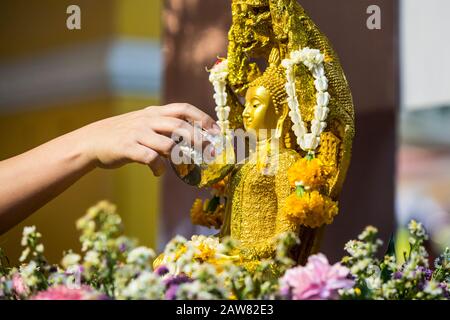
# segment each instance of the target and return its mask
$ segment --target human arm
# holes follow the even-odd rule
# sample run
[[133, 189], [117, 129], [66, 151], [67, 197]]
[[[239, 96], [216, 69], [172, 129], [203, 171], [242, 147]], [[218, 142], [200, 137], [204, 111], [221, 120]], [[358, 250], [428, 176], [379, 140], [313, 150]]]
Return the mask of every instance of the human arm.
[[193, 127], [185, 120], [200, 122], [205, 129], [214, 130], [215, 122], [207, 114], [188, 104], [172, 104], [164, 106], [155, 106], [98, 121], [52, 140], [31, 150], [12, 158], [0, 161], [0, 233], [4, 232], [57, 196], [83, 176], [97, 167], [106, 168], [117, 168], [127, 163], [136, 162], [149, 166], [155, 175], [161, 175], [164, 171], [164, 164], [163, 157], [168, 157], [175, 142], [170, 138], [176, 130], [184, 139], [193, 140]]

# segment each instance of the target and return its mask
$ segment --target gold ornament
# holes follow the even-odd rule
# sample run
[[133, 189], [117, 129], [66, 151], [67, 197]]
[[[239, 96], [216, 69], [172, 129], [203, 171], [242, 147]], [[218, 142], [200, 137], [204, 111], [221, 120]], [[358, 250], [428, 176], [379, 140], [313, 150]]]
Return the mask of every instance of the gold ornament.
[[[337, 56], [328, 40], [295, 0], [232, 0], [232, 25], [229, 31], [229, 41], [227, 63], [227, 105], [231, 108], [228, 119], [230, 128], [260, 129], [275, 130], [275, 136], [257, 136], [256, 152], [249, 155], [249, 161], [219, 172], [221, 177], [228, 175], [229, 182], [226, 189], [226, 202], [220, 236], [230, 236], [240, 242], [243, 253], [251, 252], [246, 256], [249, 264], [274, 254], [275, 239], [282, 233], [290, 231], [298, 234], [302, 243], [296, 250], [296, 259], [302, 264], [310, 254], [318, 250], [324, 225], [330, 223], [338, 211], [337, 198], [341, 190], [351, 158], [351, 148], [355, 129], [353, 104], [350, 90]], [[289, 56], [291, 52], [307, 47], [318, 50], [325, 56], [323, 64], [328, 83], [327, 90], [331, 97], [328, 106], [330, 110], [326, 120], [327, 128], [320, 135], [320, 143], [313, 158], [299, 147], [293, 134], [285, 88], [286, 76], [280, 62]], [[295, 89], [299, 104], [302, 120], [308, 124], [313, 120], [316, 103], [316, 90], [312, 73], [305, 65], [299, 64], [295, 69]], [[274, 152], [272, 145], [280, 136], [279, 152]], [[267, 168], [272, 168], [270, 175], [261, 171], [261, 160]], [[219, 180], [217, 175], [212, 175], [211, 183]], [[245, 96], [245, 107], [239, 101]], [[204, 180], [201, 185], [209, 185]]]

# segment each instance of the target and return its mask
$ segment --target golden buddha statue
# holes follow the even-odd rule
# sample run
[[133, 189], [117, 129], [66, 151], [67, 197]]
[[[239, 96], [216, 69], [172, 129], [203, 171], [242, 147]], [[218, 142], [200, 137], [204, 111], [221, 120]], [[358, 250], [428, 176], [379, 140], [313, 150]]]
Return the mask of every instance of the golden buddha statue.
[[[271, 256], [275, 250], [275, 240], [281, 234], [288, 231], [295, 232], [301, 241], [294, 254], [299, 263], [303, 263], [310, 254], [317, 251], [325, 225], [331, 223], [337, 212], [337, 199], [343, 184], [351, 156], [351, 147], [354, 134], [354, 117], [351, 93], [338, 59], [327, 38], [321, 33], [296, 0], [232, 0], [233, 21], [229, 34], [228, 58], [210, 80], [214, 85], [219, 123], [225, 136], [230, 129], [243, 128], [255, 137], [256, 145], [243, 163], [227, 166], [227, 170], [212, 170], [202, 182], [201, 186], [209, 186], [225, 177], [227, 182], [222, 182], [222, 196], [227, 200], [220, 202], [217, 194], [204, 204], [197, 200], [191, 212], [193, 222], [213, 226], [205, 220], [222, 222], [220, 237], [228, 236], [239, 241], [245, 259], [258, 260]], [[245, 95], [245, 106], [239, 102]], [[207, 218], [202, 220], [200, 212]], [[261, 73], [265, 62], [267, 66]]]

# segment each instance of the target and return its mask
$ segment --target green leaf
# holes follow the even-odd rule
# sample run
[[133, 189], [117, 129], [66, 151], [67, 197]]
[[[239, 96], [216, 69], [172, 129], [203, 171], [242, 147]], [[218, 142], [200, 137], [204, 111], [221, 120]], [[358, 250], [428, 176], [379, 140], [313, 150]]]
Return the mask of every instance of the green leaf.
[[307, 156], [306, 154], [306, 159], [310, 161], [314, 159], [315, 157], [314, 153], [310, 152], [308, 152]]
[[395, 241], [394, 234], [392, 233], [390, 238], [386, 253], [385, 252], [385, 256], [396, 256]]
[[214, 212], [219, 204], [220, 204], [220, 197], [216, 196], [214, 196], [209, 202], [207, 208], [207, 212]]
[[296, 188], [296, 192], [297, 196], [302, 197], [304, 195], [305, 191], [304, 187], [302, 186], [297, 186]]

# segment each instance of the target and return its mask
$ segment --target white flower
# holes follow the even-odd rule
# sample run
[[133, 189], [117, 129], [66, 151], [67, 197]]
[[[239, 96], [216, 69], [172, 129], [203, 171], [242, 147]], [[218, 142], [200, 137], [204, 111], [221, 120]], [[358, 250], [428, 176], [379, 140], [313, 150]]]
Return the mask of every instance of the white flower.
[[35, 232], [36, 230], [36, 226], [27, 226], [29, 227], [24, 227], [23, 232], [23, 236], [26, 237], [30, 235], [30, 234]]
[[289, 113], [289, 115], [291, 119], [294, 124], [299, 124], [301, 121], [301, 115], [299, 115], [299, 113], [294, 109], [292, 109]]
[[294, 71], [293, 66], [292, 66], [287, 69], [286, 70], [286, 78], [288, 83], [295, 83], [295, 75]]
[[313, 134], [311, 133], [307, 133], [309, 134], [304, 134], [302, 138], [300, 140], [299, 144], [302, 149], [306, 151], [313, 150], [315, 150], [318, 146], [320, 142], [320, 139]]
[[22, 265], [20, 268], [20, 274], [25, 284], [30, 287], [36, 285], [38, 281], [38, 279], [35, 273], [39, 270], [39, 269], [35, 261], [31, 261], [30, 263], [26, 265]]
[[299, 124], [294, 124], [292, 127], [293, 132], [297, 135], [295, 136], [303, 136], [304, 133], [306, 133], [306, 129], [303, 124], [304, 123], [297, 123]]
[[326, 91], [328, 88], [328, 79], [325, 77], [323, 76], [318, 78], [314, 81], [316, 89], [316, 90], [320, 92], [321, 91]]
[[326, 107], [329, 104], [330, 96], [328, 92], [318, 92], [316, 96], [317, 100], [317, 105], [322, 107]]
[[230, 107], [226, 106], [227, 107], [216, 107], [215, 110], [217, 114], [219, 120], [222, 121], [227, 121], [230, 111]]
[[213, 94], [213, 97], [215, 100], [216, 105], [221, 106], [225, 105], [227, 101], [227, 96], [226, 92], [220, 92]]
[[132, 250], [128, 255], [127, 259], [127, 263], [131, 264], [135, 264], [144, 265], [149, 262], [149, 260], [153, 259], [155, 257], [155, 253], [152, 249], [142, 246], [141, 246]]
[[228, 61], [227, 59], [223, 59], [223, 60], [215, 64], [211, 70], [211, 73], [228, 73]]
[[326, 120], [330, 109], [327, 107], [325, 107], [315, 106], [314, 115], [315, 119], [319, 120], [317, 121], [322, 121], [322, 122]]
[[297, 51], [292, 51], [290, 55], [290, 60], [291, 60], [293, 64], [297, 64], [301, 62], [304, 58], [304, 56], [301, 51], [295, 50]]
[[318, 61], [320, 60], [321, 56], [320, 50], [316, 49], [306, 48], [303, 50], [305, 50], [306, 58], [307, 60], [317, 64], [321, 63], [323, 60], [319, 62]]
[[316, 136], [320, 136], [320, 135], [325, 129], [327, 125], [327, 123], [326, 122], [322, 122], [317, 120], [313, 120], [311, 126], [311, 133], [315, 135]]
[[314, 68], [315, 64], [309, 60], [307, 60], [303, 62], [306, 67], [310, 70], [312, 70]]
[[442, 294], [442, 287], [441, 289], [436, 281], [429, 281], [426, 285], [424, 289], [424, 292], [429, 294], [433, 296], [438, 296]]
[[20, 262], [22, 262], [26, 260], [30, 252], [30, 248], [27, 247], [25, 250], [23, 250], [19, 259]]
[[315, 65], [316, 64], [322, 64], [324, 62], [325, 58], [325, 56], [321, 53], [320, 52], [318, 49], [314, 58]]
[[127, 287], [123, 291], [121, 295], [123, 298], [130, 299], [162, 299], [164, 295], [165, 286], [159, 276], [152, 272], [143, 272], [135, 279], [131, 280]]
[[292, 68], [294, 64], [294, 62], [290, 59], [284, 59], [283, 61], [282, 59], [281, 65], [288, 70]]
[[312, 70], [312, 73], [314, 77], [314, 78], [318, 79], [316, 78], [324, 77], [325, 75], [324, 67], [321, 63], [320, 65], [316, 65]]
[[97, 251], [93, 251], [91, 250], [87, 252], [84, 258], [84, 261], [90, 265], [95, 266], [100, 264], [100, 259], [99, 254]]
[[217, 82], [221, 83], [225, 82], [228, 75], [228, 60], [225, 59], [218, 63], [214, 65], [212, 69], [210, 71], [209, 81], [213, 83], [213, 82]]
[[41, 253], [45, 252], [44, 251], [44, 245], [42, 244], [38, 244], [36, 247], [36, 252]]
[[295, 85], [294, 83], [286, 83], [285, 85], [285, 89], [289, 97], [294, 97], [296, 96]]
[[28, 227], [24, 227], [22, 235], [21, 245], [24, 246], [28, 245], [27, 244], [28, 238], [31, 234], [36, 232], [36, 226], [26, 226]]
[[62, 266], [66, 268], [68, 268], [71, 266], [78, 264], [78, 263], [81, 259], [80, 254], [70, 253], [64, 256], [61, 262]]

